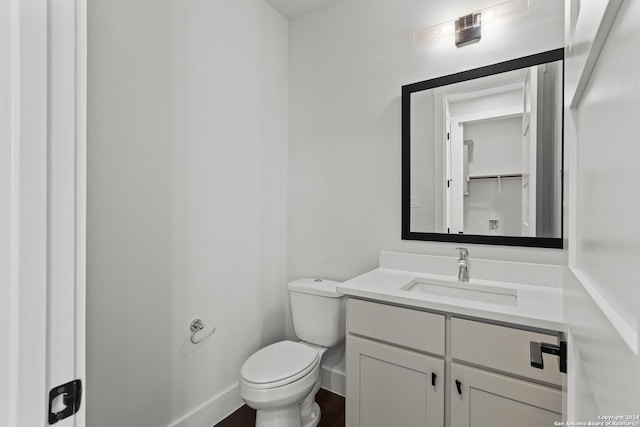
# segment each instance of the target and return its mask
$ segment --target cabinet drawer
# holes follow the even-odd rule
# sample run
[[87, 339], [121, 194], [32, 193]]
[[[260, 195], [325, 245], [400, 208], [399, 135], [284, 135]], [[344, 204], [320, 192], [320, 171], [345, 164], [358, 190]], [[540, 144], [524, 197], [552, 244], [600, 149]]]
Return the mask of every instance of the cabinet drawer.
[[438, 355], [444, 355], [445, 345], [445, 316], [415, 310], [357, 300], [349, 298], [347, 306], [347, 332], [365, 336], [410, 348]]
[[530, 341], [545, 342], [558, 345], [558, 336], [545, 334], [461, 319], [453, 318], [451, 334], [451, 354], [453, 359], [466, 362], [560, 386], [562, 385], [562, 375], [559, 370], [558, 357], [543, 353], [544, 369], [533, 368], [530, 364]]

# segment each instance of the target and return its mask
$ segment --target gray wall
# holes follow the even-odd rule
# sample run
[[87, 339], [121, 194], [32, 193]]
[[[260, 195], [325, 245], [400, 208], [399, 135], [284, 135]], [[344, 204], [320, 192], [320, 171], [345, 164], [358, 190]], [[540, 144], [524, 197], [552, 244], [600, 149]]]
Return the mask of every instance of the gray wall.
[[561, 169], [562, 165], [562, 143], [563, 133], [562, 128], [561, 103], [563, 86], [562, 81], [562, 65], [559, 61], [545, 66], [545, 72], [539, 74], [538, 94], [539, 98], [537, 161], [537, 166], [536, 235], [543, 237], [552, 237], [559, 236], [561, 232], [561, 221], [556, 212], [561, 203], [561, 196], [560, 183], [562, 179]]
[[[0, 62], [0, 89], [3, 95], [0, 99], [0, 138], [3, 142], [0, 146], [0, 203], [4, 206], [10, 206], [11, 182], [11, 146], [3, 141], [9, 141], [11, 137], [11, 125], [10, 121], [11, 103], [11, 96], [3, 96], [11, 92], [11, 62], [5, 59], [8, 55], [3, 53], [3, 58]], [[5, 278], [11, 275], [11, 239], [5, 237], [11, 235], [11, 217], [4, 207], [0, 212], [0, 233], [3, 237], [0, 246], [0, 277]], [[0, 288], [0, 321], [4, 326], [0, 332], [0, 340], [4, 343], [9, 343], [11, 338], [11, 302], [11, 287], [3, 284]], [[0, 7], [0, 51], [11, 52], [11, 8], [9, 2], [1, 2]], [[6, 385], [10, 384], [11, 367], [9, 353], [3, 350], [0, 354], [0, 384]], [[0, 392], [0, 423], [8, 422], [10, 409], [8, 394], [12, 391], [5, 386], [7, 392]]]
[[[192, 425], [212, 425], [242, 403], [236, 390], [240, 365], [254, 351], [285, 336], [286, 236], [287, 86], [287, 21], [262, 1], [90, 0], [89, 4], [88, 147], [88, 213], [87, 426], [163, 426], [192, 415]], [[196, 347], [189, 342], [189, 324], [196, 316], [203, 320], [206, 332], [217, 326], [214, 336]]]
[[418, 206], [411, 209], [411, 231], [432, 232], [436, 230], [436, 182], [435, 163], [441, 160], [436, 149], [436, 136], [434, 130], [434, 105], [435, 99], [433, 90], [415, 92], [411, 97], [411, 182], [411, 197], [417, 197]]

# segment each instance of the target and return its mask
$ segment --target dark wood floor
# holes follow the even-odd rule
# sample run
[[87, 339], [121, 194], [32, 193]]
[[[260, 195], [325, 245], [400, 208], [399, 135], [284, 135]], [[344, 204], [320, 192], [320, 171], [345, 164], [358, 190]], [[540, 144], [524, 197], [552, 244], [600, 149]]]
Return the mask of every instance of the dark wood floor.
[[[321, 409], [321, 418], [318, 427], [345, 427], [345, 399], [342, 397], [326, 390], [320, 389], [316, 396], [316, 401], [319, 405]], [[256, 411], [243, 404], [243, 406], [213, 427], [253, 427], [255, 424]]]

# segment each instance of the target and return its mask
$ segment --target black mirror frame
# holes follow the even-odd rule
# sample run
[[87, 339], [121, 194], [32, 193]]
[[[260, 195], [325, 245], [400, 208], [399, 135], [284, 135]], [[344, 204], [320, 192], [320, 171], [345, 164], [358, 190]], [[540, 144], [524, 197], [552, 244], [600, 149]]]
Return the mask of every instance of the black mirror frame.
[[[564, 48], [553, 50], [511, 60], [407, 85], [402, 86], [402, 222], [402, 240], [411, 240], [447, 242], [498, 245], [563, 249], [564, 223], [564, 213], [561, 211], [561, 237], [557, 238], [541, 237], [510, 236], [477, 235], [471, 234], [455, 234], [424, 232], [411, 232], [410, 227], [410, 153], [410, 105], [410, 98], [412, 93], [492, 75], [564, 59]], [[563, 210], [564, 198], [564, 182], [561, 182], [561, 205], [559, 209]], [[561, 161], [564, 166], [564, 133], [563, 131], [561, 146], [562, 157]], [[564, 130], [564, 109], [562, 115], [562, 127]], [[561, 173], [561, 181], [564, 181], [564, 173]], [[564, 66], [563, 68], [563, 86], [564, 84]]]

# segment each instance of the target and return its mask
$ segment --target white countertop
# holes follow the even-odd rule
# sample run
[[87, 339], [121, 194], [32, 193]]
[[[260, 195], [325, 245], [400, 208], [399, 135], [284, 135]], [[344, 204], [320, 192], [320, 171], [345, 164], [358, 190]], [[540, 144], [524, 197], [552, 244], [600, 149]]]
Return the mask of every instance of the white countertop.
[[564, 325], [562, 319], [562, 288], [472, 279], [469, 284], [485, 285], [515, 289], [517, 293], [517, 305], [513, 306], [444, 297], [422, 293], [405, 291], [401, 289], [417, 278], [456, 281], [456, 277], [382, 268], [378, 268], [342, 283], [337, 286], [338, 291], [349, 296], [364, 298], [385, 303], [398, 304], [410, 307], [425, 309], [525, 326], [564, 332]]

